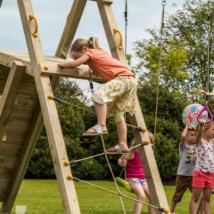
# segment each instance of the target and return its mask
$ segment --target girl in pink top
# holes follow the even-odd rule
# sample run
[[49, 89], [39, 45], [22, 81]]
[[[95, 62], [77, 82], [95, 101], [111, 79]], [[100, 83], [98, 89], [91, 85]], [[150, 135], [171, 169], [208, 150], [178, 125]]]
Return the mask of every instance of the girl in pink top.
[[[151, 199], [150, 194], [146, 180], [142, 164], [139, 153], [136, 149], [131, 149], [131, 151], [127, 154], [125, 154], [118, 159], [118, 165], [122, 167], [126, 167], [125, 171], [126, 179], [129, 183], [132, 189], [136, 195], [137, 196], [137, 200], [135, 203], [134, 208], [134, 214], [140, 214], [141, 212], [142, 207], [142, 203], [141, 203], [137, 201], [142, 201], [143, 202], [146, 196], [149, 200], [149, 203], [151, 203]], [[149, 214], [155, 214], [154, 208], [150, 206], [148, 206]], [[132, 144], [133, 147], [135, 145], [135, 141], [133, 139]], [[152, 135], [153, 136], [150, 132], [149, 134], [150, 136]]]
[[206, 124], [206, 120], [202, 119], [199, 123], [199, 126], [197, 135], [196, 140], [196, 146], [197, 158], [195, 170], [193, 174], [192, 191], [192, 195], [190, 203], [190, 214], [196, 214], [197, 212], [197, 203], [199, 199], [203, 192], [204, 212], [205, 214], [209, 214], [212, 213], [211, 210], [210, 200], [213, 187], [214, 187], [214, 144], [212, 140], [214, 136], [214, 121], [210, 124]]
[[83, 135], [88, 136], [104, 134], [108, 133], [106, 125], [107, 109], [107, 103], [108, 105], [108, 113], [110, 113], [108, 116], [114, 115], [114, 119], [117, 127], [118, 136], [119, 140], [119, 144], [115, 146], [108, 149], [107, 152], [128, 152], [127, 139], [127, 128], [124, 117], [124, 113], [129, 112], [132, 116], [135, 112], [137, 83], [135, 79], [135, 75], [130, 71], [128, 67], [124, 65], [118, 60], [114, 58], [105, 51], [99, 47], [98, 38], [92, 37], [88, 40], [82, 39], [77, 39], [73, 44], [70, 51], [70, 55], [75, 60], [58, 64], [59, 67], [64, 68], [73, 68], [77, 67], [82, 64], [87, 64], [94, 74], [103, 78], [108, 82], [100, 85], [97, 90], [92, 96], [92, 100], [95, 104], [97, 116], [98, 121], [96, 125], [88, 129]]

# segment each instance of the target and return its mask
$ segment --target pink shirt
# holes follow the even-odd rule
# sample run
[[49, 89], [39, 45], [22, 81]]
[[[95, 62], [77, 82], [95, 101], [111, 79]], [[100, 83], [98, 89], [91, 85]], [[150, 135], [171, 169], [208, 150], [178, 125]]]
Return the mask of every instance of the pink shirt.
[[114, 58], [105, 51], [102, 49], [88, 49], [86, 52], [86, 54], [90, 56], [91, 59], [86, 63], [93, 72], [94, 74], [103, 78], [109, 81], [113, 79], [118, 76], [131, 76], [135, 77], [135, 76], [130, 70], [127, 66], [123, 65], [120, 61]]
[[144, 180], [142, 179], [146, 179], [145, 178], [144, 170], [143, 170], [141, 161], [140, 156], [138, 152], [139, 151], [135, 151], [134, 156], [134, 158], [129, 160], [127, 160], [126, 171], [126, 175], [127, 179], [130, 178], [138, 178]]

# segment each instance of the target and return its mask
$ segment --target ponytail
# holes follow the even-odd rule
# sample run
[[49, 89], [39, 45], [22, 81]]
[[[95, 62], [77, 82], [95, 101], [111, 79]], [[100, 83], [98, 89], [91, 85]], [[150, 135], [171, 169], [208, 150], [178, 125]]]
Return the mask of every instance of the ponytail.
[[90, 47], [88, 48], [97, 49], [101, 49], [98, 38], [96, 37], [90, 37], [88, 40], [89, 46], [92, 46]]

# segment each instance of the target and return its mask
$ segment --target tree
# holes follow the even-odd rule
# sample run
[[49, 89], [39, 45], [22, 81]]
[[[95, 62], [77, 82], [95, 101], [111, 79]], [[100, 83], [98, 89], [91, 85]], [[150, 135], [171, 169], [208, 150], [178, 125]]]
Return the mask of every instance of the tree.
[[[208, 32], [209, 24], [207, 20], [208, 16], [209, 8], [207, 1], [198, 0], [200, 1], [189, 0], [185, 3], [182, 9], [177, 11], [174, 15], [170, 16], [165, 22], [162, 59], [161, 68], [160, 85], [167, 88], [172, 91], [176, 91], [179, 95], [187, 99], [199, 92], [197, 89], [200, 84], [205, 90], [207, 85], [208, 55]], [[158, 29], [148, 29], [148, 31], [151, 35], [151, 38], [136, 42], [135, 48], [137, 57], [139, 58], [139, 63], [135, 68], [136, 71], [142, 70], [142, 66], [146, 68], [146, 72], [140, 76], [143, 84], [147, 83], [149, 81], [153, 86], [157, 83], [157, 79], [159, 56], [160, 44], [159, 46], [160, 38]], [[212, 57], [210, 62], [211, 66], [210, 78], [212, 83], [213, 77], [213, 59]], [[211, 6], [211, 14], [214, 12], [214, 4], [212, 1]], [[211, 57], [214, 53], [212, 47], [211, 49]], [[210, 90], [214, 87], [211, 83]], [[211, 22], [213, 28], [214, 22], [211, 21]], [[212, 35], [210, 43], [212, 45]], [[211, 15], [210, 19], [214, 19]]]
[[[144, 113], [147, 126], [150, 131], [154, 129], [155, 109], [156, 103], [158, 100], [158, 108], [156, 138], [155, 155], [162, 178], [169, 179], [170, 175], [169, 162], [171, 169], [171, 176], [175, 175], [179, 157], [175, 155], [180, 138], [180, 133], [183, 125], [181, 121], [182, 111], [186, 105], [195, 102], [205, 104], [204, 98], [199, 92], [198, 87], [201, 85], [203, 89], [212, 91], [213, 87], [213, 57], [210, 58], [210, 89], [207, 88], [208, 81], [208, 32], [209, 28], [208, 15], [211, 20], [211, 28], [214, 24], [212, 14], [214, 14], [214, 4], [212, 1], [210, 10], [209, 5], [207, 1], [198, 0], [200, 1], [187, 0], [182, 9], [177, 11], [174, 15], [170, 16], [165, 20], [162, 50], [160, 44], [160, 34], [159, 29], [147, 29], [151, 37], [135, 43], [135, 52], [139, 62], [133, 69], [139, 76], [139, 86], [138, 95], [142, 109]], [[157, 101], [156, 98], [157, 89], [159, 86], [159, 94]], [[213, 49], [210, 48], [211, 56], [214, 54]], [[209, 106], [212, 106], [212, 100], [209, 100]], [[212, 43], [212, 34], [210, 40], [210, 47]], [[160, 49], [162, 52], [160, 61]], [[169, 161], [174, 157], [173, 162]]]

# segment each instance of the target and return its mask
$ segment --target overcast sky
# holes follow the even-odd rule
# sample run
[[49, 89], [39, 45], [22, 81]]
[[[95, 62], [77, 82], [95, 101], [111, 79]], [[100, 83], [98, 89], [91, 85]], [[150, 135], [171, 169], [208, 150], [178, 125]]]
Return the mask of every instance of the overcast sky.
[[[67, 15], [71, 8], [73, 0], [32, 0], [35, 16], [37, 17], [39, 25], [39, 33], [42, 44], [43, 50], [46, 55], [54, 55], [65, 25]], [[138, 40], [141, 40], [149, 36], [144, 29], [151, 28], [160, 28], [162, 7], [161, 0], [128, 0], [128, 30], [127, 45], [128, 51], [126, 52], [133, 54], [133, 43]], [[13, 0], [4, 0], [0, 9], [0, 49], [5, 49], [21, 51], [27, 51], [27, 48], [20, 18], [17, 1]], [[104, 49], [108, 50], [108, 45], [97, 6], [96, 2], [88, 1], [79, 26], [75, 38], [88, 38], [91, 36], [95, 36], [99, 38], [101, 45]], [[112, 6], [117, 26], [120, 31], [124, 34], [125, 24], [124, 18], [125, 0], [114, 0]], [[172, 14], [181, 7], [185, 0], [166, 0], [167, 4], [165, 10], [168, 15]], [[176, 3], [177, 6], [171, 6]]]

